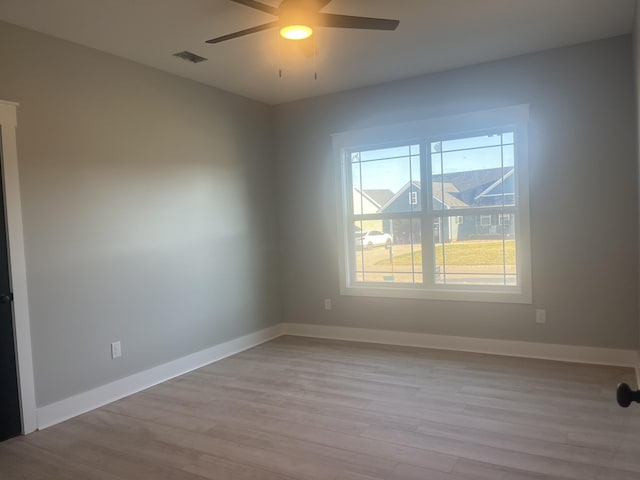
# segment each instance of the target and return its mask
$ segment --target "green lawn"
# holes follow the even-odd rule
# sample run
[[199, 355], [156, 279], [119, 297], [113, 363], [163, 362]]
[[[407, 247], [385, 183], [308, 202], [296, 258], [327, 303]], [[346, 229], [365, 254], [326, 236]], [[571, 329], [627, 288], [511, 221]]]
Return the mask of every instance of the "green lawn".
[[[447, 265], [501, 265], [503, 262], [503, 241], [495, 240], [497, 241], [484, 241], [462, 242], [445, 244], [445, 259]], [[504, 243], [506, 264], [516, 264], [516, 255], [515, 240], [506, 240]], [[394, 256], [394, 265], [411, 265], [411, 252]], [[436, 245], [436, 265], [443, 265], [442, 251], [443, 244]], [[414, 252], [415, 257], [414, 261], [418, 264], [422, 262], [422, 250]], [[376, 265], [390, 265], [390, 260], [386, 258], [377, 262]]]

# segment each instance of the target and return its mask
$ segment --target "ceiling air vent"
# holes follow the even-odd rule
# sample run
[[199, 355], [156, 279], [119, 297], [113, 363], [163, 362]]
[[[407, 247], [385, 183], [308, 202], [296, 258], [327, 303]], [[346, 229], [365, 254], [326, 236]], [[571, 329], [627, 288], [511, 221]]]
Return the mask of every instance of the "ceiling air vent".
[[207, 61], [207, 59], [196, 54], [188, 51], [183, 51], [181, 52], [175, 53], [174, 56], [190, 62], [193, 63], [199, 63], [205, 61]]

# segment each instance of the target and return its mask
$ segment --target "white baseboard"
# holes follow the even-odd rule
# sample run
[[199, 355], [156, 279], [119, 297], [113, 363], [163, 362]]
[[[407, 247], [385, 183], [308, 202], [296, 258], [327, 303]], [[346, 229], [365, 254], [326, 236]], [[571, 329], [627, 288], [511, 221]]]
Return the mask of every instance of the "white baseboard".
[[640, 385], [640, 356], [637, 351], [618, 349], [537, 343], [393, 331], [310, 324], [281, 323], [263, 330], [246, 335], [150, 369], [36, 409], [37, 427], [43, 429], [196, 369], [253, 347], [283, 335], [288, 335], [438, 349], [583, 363], [635, 367]]
[[86, 392], [82, 393], [36, 409], [38, 429], [43, 429], [104, 405], [214, 362], [248, 349], [282, 335], [282, 323], [274, 326], [237, 338], [201, 351], [115, 381]]
[[283, 334], [290, 335], [363, 342], [470, 352], [509, 356], [594, 364], [630, 367], [636, 367], [638, 354], [633, 350], [628, 350], [582, 346], [550, 344], [503, 340], [404, 332], [312, 324], [302, 324], [284, 323]]

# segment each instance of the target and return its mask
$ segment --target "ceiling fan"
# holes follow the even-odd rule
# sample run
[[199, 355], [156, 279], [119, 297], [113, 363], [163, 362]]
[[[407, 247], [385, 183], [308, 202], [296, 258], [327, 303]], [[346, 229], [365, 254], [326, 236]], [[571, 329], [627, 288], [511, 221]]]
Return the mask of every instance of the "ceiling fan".
[[275, 7], [253, 0], [229, 0], [234, 2], [278, 17], [278, 19], [267, 23], [243, 30], [208, 40], [206, 43], [214, 44], [241, 37], [273, 28], [280, 28], [280, 35], [286, 39], [295, 40], [302, 40], [312, 36], [314, 28], [319, 27], [376, 30], [384, 30], [391, 31], [396, 29], [399, 24], [398, 20], [331, 14], [319, 12], [332, 0], [282, 0], [279, 6]]

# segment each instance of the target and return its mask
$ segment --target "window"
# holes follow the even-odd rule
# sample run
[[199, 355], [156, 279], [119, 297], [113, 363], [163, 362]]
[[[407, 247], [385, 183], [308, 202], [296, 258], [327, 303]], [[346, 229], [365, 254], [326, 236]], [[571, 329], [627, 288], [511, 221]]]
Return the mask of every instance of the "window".
[[340, 224], [343, 238], [341, 256], [341, 290], [342, 294], [531, 303], [527, 167], [527, 132], [528, 106], [517, 106], [497, 110], [335, 135], [334, 145], [341, 163], [342, 201]]
[[501, 226], [509, 227], [511, 225], [512, 221], [512, 215], [510, 214], [501, 214], [499, 217], [499, 221]]

